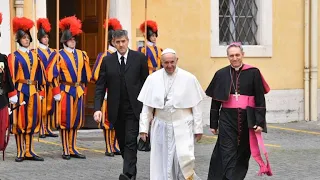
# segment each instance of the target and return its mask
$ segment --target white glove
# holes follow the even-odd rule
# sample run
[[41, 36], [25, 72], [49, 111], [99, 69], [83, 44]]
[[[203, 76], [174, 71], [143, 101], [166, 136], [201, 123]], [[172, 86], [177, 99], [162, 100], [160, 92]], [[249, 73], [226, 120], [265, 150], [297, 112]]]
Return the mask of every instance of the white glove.
[[104, 98], [104, 100], [107, 100], [108, 94], [106, 91]]
[[42, 96], [40, 96], [40, 100], [43, 100], [45, 98]]
[[61, 99], [61, 94], [56, 94], [54, 97], [55, 101], [60, 101]]
[[18, 102], [18, 96], [16, 95], [11, 97], [10, 96], [9, 101], [10, 103], [15, 104]]

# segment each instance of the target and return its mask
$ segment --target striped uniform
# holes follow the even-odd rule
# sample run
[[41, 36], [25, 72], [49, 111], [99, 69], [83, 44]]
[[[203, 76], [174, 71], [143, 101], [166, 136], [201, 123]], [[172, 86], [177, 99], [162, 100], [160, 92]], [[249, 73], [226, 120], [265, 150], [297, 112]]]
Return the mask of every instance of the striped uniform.
[[78, 155], [80, 154], [76, 147], [77, 130], [83, 126], [85, 113], [84, 115], [84, 97], [86, 89], [86, 86], [90, 79], [91, 75], [91, 70], [89, 64], [89, 58], [85, 52], [77, 49], [74, 50], [74, 52], [69, 52], [64, 49], [59, 51], [60, 56], [59, 60], [56, 55], [55, 58], [50, 64], [48, 68], [48, 78], [49, 82], [57, 83], [59, 79], [60, 83], [61, 99], [59, 108], [58, 112], [60, 115], [59, 124], [64, 155]]
[[[42, 119], [40, 129], [40, 135], [52, 135], [53, 133], [51, 129], [51, 127], [53, 128], [57, 128], [56, 118], [56, 103], [53, 97], [55, 95], [61, 92], [57, 91], [57, 89], [54, 93], [53, 89], [58, 86], [53, 83], [51, 83], [47, 82], [46, 84], [45, 91], [46, 95], [44, 100], [42, 102]], [[48, 78], [48, 75], [47, 70], [56, 53], [54, 49], [48, 48], [49, 49], [38, 48], [37, 51], [39, 57], [43, 64], [46, 71], [46, 75]]]
[[[41, 103], [40, 96], [44, 97], [44, 88], [46, 81], [43, 64], [34, 52], [18, 50], [13, 53], [13, 57], [10, 53], [9, 58], [9, 64], [12, 75], [13, 81], [19, 99], [18, 104], [21, 104], [24, 100], [27, 104], [20, 106], [17, 110], [13, 112], [13, 118], [12, 133], [15, 134], [16, 141], [17, 147], [17, 157], [32, 157], [37, 156], [33, 150], [33, 134], [38, 132], [40, 127]], [[9, 97], [11, 96], [9, 93]]]
[[[106, 144], [106, 151], [107, 153], [120, 152], [120, 150], [113, 125], [108, 121], [107, 109], [107, 101], [104, 100], [103, 103], [102, 108], [106, 109], [105, 110], [104, 118], [105, 117], [104, 123], [102, 126], [100, 122], [99, 124], [99, 128], [103, 129], [105, 142]], [[92, 70], [92, 74], [91, 81], [95, 83], [98, 79], [99, 75], [100, 67], [102, 63], [103, 58], [107, 55], [111, 55], [113, 53], [111, 50], [107, 50], [109, 51], [103, 53], [99, 53], [95, 62], [94, 66]]]
[[[146, 56], [148, 57], [148, 62], [149, 74], [151, 74], [157, 70], [161, 68], [161, 57], [162, 49], [156, 46], [153, 46], [147, 45], [147, 52]], [[145, 53], [145, 47], [143, 46], [138, 48], [138, 51], [143, 53], [144, 55]]]

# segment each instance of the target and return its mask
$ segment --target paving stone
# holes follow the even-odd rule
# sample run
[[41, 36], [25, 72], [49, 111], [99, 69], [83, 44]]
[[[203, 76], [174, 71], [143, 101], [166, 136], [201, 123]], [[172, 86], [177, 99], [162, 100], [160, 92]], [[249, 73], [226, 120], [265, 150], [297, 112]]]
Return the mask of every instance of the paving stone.
[[[14, 162], [16, 150], [14, 137], [12, 135], [7, 151], [5, 161], [0, 161], [0, 180], [30, 180], [39, 179], [52, 180], [61, 179], [72, 180], [76, 179], [93, 180], [116, 180], [122, 170], [122, 160], [121, 156], [109, 157], [104, 156], [105, 147], [103, 139], [102, 132], [98, 130], [91, 131], [81, 130], [78, 137], [78, 144], [81, 152], [87, 156], [86, 160], [79, 159], [63, 160], [61, 157], [62, 148], [60, 144], [60, 138], [50, 138], [40, 139], [40, 143], [35, 136], [35, 141], [34, 148], [37, 153], [45, 158], [45, 162], [39, 162], [25, 161], [21, 163]], [[319, 122], [295, 122], [297, 123], [277, 124], [269, 124], [268, 133], [263, 135], [267, 148], [274, 176], [270, 177], [258, 177], [256, 174], [259, 168], [256, 162], [251, 157], [249, 170], [246, 179], [251, 180], [267, 179], [274, 180], [313, 180], [320, 179], [320, 127]], [[217, 138], [209, 133], [208, 127], [205, 127], [205, 135], [201, 141], [196, 144], [196, 172], [202, 180], [206, 180], [212, 151]], [[143, 152], [138, 152], [138, 180], [149, 180], [149, 153]], [[301, 131], [293, 131], [298, 128]]]

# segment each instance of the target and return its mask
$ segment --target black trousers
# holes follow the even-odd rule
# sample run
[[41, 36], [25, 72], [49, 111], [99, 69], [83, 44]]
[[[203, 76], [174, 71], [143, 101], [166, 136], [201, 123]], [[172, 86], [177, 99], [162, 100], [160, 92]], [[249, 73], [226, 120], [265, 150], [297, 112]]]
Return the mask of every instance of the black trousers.
[[128, 173], [135, 176], [137, 172], [136, 163], [137, 165], [137, 139], [139, 132], [139, 121], [135, 116], [133, 112], [130, 104], [126, 103], [124, 104], [126, 105], [120, 105], [117, 122], [116, 122], [114, 126], [116, 133], [116, 137], [117, 137], [122, 156], [124, 160], [123, 165], [123, 173]]

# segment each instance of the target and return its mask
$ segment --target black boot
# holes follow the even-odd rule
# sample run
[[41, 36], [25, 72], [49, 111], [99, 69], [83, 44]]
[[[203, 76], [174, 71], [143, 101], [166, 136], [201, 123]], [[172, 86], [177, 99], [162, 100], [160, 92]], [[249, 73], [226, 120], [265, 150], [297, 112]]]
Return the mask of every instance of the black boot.
[[39, 161], [44, 161], [44, 158], [41, 157], [36, 155], [37, 156], [27, 157], [23, 158], [26, 160]]
[[70, 160], [71, 159], [70, 155], [62, 155], [62, 158], [66, 160]]
[[81, 154], [70, 154], [70, 157], [82, 159], [86, 159], [86, 156]]
[[15, 162], [21, 162], [25, 159], [22, 157], [16, 157], [15, 160]]
[[110, 152], [112, 153], [106, 152], [105, 151], [105, 156], [107, 156], [114, 157], [114, 153]]

